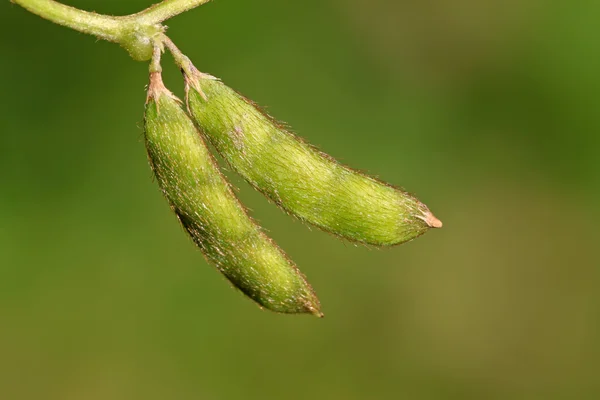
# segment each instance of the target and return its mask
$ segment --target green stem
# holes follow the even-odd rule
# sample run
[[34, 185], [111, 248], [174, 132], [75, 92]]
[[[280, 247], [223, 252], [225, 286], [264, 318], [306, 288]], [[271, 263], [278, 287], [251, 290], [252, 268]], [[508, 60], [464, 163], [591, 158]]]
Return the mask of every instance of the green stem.
[[134, 19], [141, 24], [151, 25], [160, 23], [177, 15], [206, 3], [211, 0], [165, 0], [160, 3], [154, 5], [145, 10], [130, 16], [129, 17]]
[[174, 16], [206, 3], [211, 0], [166, 0], [154, 5], [143, 11], [131, 15], [114, 17], [81, 10], [60, 3], [53, 0], [10, 0], [29, 11], [53, 22], [87, 34], [91, 34], [101, 39], [117, 43], [127, 50], [134, 60], [145, 61], [152, 57], [152, 45], [155, 35], [166, 30], [160, 23]]
[[158, 73], [162, 72], [161, 61], [162, 49], [160, 45], [154, 44], [153, 49], [153, 54], [152, 56], [150, 65], [149, 70], [150, 73]]
[[195, 68], [188, 57], [184, 55], [174, 43], [166, 35], [162, 34], [158, 38], [163, 45], [169, 50], [174, 60], [178, 67], [182, 70], [188, 75], [192, 75]]
[[74, 8], [57, 2], [52, 0], [10, 0], [23, 7], [32, 13], [56, 23], [84, 33], [90, 34], [102, 39], [113, 42], [119, 42], [121, 37], [121, 33], [124, 23], [117, 18], [85, 11]]
[[138, 13], [126, 16], [109, 16], [81, 10], [52, 0], [10, 0], [41, 17], [56, 23], [84, 33], [90, 34], [102, 39], [113, 42], [121, 42], [124, 32], [143, 26], [157, 25], [170, 18], [206, 3], [211, 0], [166, 0], [152, 6]]

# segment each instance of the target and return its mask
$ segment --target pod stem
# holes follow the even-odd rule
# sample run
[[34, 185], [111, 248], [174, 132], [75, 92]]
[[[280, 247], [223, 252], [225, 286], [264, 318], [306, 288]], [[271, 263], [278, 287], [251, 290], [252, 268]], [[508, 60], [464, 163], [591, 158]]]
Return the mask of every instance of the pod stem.
[[147, 92], [146, 105], [151, 99], [156, 103], [157, 111], [159, 106], [159, 101], [160, 96], [165, 95], [175, 100], [179, 103], [181, 102], [172, 92], [167, 89], [163, 82], [162, 77], [161, 57], [164, 50], [161, 43], [155, 43], [153, 49], [153, 54], [149, 69], [149, 83]]
[[158, 36], [158, 39], [169, 51], [172, 55], [176, 63], [184, 75], [185, 83], [186, 102], [187, 104], [189, 90], [190, 86], [196, 90], [205, 101], [207, 98], [200, 86], [198, 80], [199, 77], [214, 79], [217, 79], [207, 74], [201, 73], [193, 64], [189, 58], [183, 54], [170, 38], [163, 33]]
[[162, 72], [161, 59], [162, 54], [163, 50], [161, 44], [155, 42], [153, 46], [153, 50], [151, 62], [149, 67], [149, 71], [151, 74], [154, 73], [158, 73]]
[[158, 39], [169, 51], [172, 55], [176, 63], [182, 71], [187, 75], [193, 75], [198, 72], [188, 57], [184, 55], [178, 47], [174, 43], [169, 37], [164, 34], [160, 34]]

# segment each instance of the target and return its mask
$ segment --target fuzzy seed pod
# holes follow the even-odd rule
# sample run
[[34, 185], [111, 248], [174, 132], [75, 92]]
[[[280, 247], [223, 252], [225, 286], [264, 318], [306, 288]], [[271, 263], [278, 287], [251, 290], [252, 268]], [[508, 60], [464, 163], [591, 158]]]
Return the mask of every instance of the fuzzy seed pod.
[[254, 187], [286, 211], [300, 219], [346, 239], [367, 244], [382, 246], [399, 244], [410, 240], [424, 233], [431, 227], [439, 228], [443, 225], [423, 204], [414, 197], [396, 188], [342, 165], [329, 156], [317, 150], [289, 132], [249, 101], [212, 76], [201, 73], [191, 66], [186, 72], [186, 87], [188, 95], [188, 108], [197, 125], [228, 163]]
[[281, 313], [311, 313], [321, 317], [319, 302], [311, 287], [296, 267], [248, 215], [235, 196], [229, 184], [222, 175], [193, 123], [180, 106], [178, 99], [164, 87], [160, 73], [152, 71], [145, 114], [145, 141], [150, 163], [160, 187], [184, 228], [209, 261], [214, 264], [237, 288], [265, 308]]

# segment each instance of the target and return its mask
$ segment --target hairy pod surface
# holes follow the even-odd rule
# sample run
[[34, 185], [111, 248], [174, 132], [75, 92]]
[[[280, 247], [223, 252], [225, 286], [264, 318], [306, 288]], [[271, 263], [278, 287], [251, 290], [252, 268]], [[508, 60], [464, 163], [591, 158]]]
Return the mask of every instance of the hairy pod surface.
[[405, 192], [342, 165], [292, 134], [249, 101], [216, 78], [194, 70], [186, 75], [189, 111], [200, 129], [231, 166], [253, 186], [286, 211], [300, 219], [341, 237], [361, 243], [382, 246], [399, 244], [410, 240], [424, 233], [431, 227], [439, 228], [443, 225], [420, 201]]
[[213, 263], [237, 288], [265, 308], [281, 313], [311, 313], [321, 317], [319, 301], [304, 277], [278, 246], [271, 241], [248, 215], [235, 196], [229, 184], [224, 178], [193, 123], [181, 107], [179, 102], [163, 85], [160, 73], [152, 72], [145, 113], [145, 140], [150, 163], [161, 189], [184, 228], [209, 261]]

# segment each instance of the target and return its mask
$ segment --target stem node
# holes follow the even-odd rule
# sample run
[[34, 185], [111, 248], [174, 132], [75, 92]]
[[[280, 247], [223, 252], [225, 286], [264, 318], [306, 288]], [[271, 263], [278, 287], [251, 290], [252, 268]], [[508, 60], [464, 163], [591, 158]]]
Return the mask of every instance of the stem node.
[[165, 30], [165, 27], [159, 24], [147, 26], [134, 25], [129, 29], [125, 29], [119, 42], [119, 43], [130, 55], [135, 61], [147, 61], [151, 59], [153, 54], [153, 46], [154, 38]]

